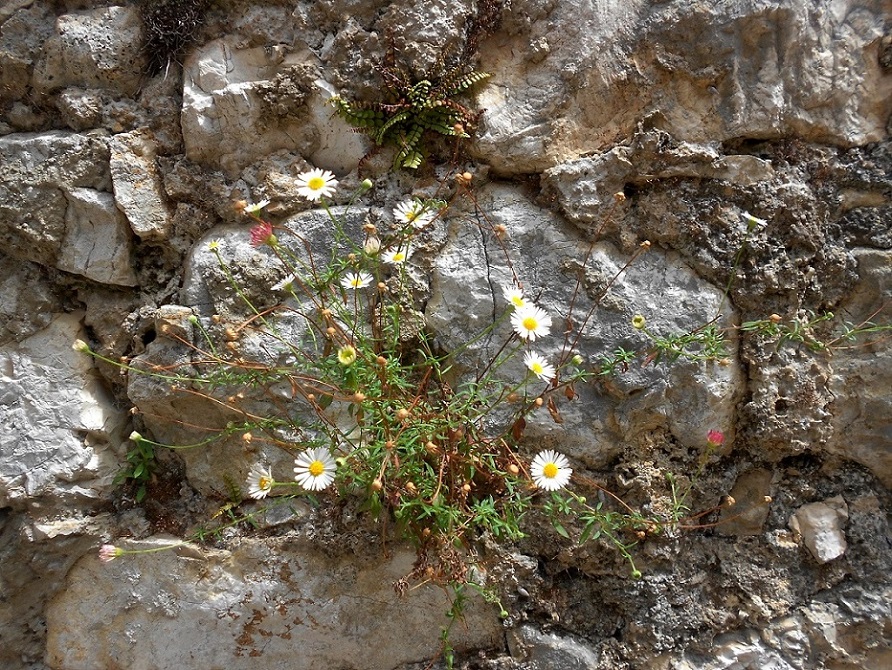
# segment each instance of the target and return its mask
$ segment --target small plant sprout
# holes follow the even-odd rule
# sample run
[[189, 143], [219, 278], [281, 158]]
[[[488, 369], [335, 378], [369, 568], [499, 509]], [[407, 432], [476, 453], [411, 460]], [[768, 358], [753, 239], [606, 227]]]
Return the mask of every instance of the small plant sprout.
[[298, 189], [298, 194], [312, 202], [317, 202], [322, 198], [329, 198], [334, 192], [338, 182], [333, 173], [329, 171], [316, 168], [298, 175], [296, 182]]
[[511, 317], [512, 326], [517, 334], [523, 339], [532, 342], [538, 338], [549, 334], [552, 321], [551, 317], [543, 310], [536, 305], [530, 304], [522, 308], [515, 310]]
[[318, 491], [327, 488], [334, 480], [334, 475], [336, 467], [336, 463], [327, 449], [321, 448], [312, 448], [303, 453], [295, 459], [295, 478], [298, 484], [307, 490]]
[[366, 272], [351, 272], [342, 277], [340, 281], [341, 286], [346, 289], [352, 289], [354, 290], [364, 288], [370, 285], [373, 279], [372, 275]]
[[524, 359], [524, 363], [529, 370], [541, 380], [547, 382], [551, 382], [555, 376], [555, 370], [554, 366], [550, 364], [538, 353], [531, 351], [525, 354]]
[[547, 491], [555, 491], [563, 488], [569, 483], [572, 472], [566, 457], [552, 450], [546, 450], [539, 453], [531, 462], [530, 473], [533, 481], [537, 488]]
[[275, 482], [272, 476], [271, 469], [262, 467], [260, 464], [254, 464], [250, 470], [247, 481], [248, 495], [255, 499], [263, 499], [269, 494]]

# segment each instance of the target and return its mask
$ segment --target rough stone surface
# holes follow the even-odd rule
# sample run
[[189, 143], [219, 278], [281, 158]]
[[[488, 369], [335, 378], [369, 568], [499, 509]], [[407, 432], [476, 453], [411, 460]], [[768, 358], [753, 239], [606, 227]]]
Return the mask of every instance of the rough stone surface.
[[0, 416], [6, 429], [0, 437], [0, 506], [20, 508], [39, 498], [44, 506], [51, 507], [97, 499], [107, 494], [118, 467], [119, 454], [115, 448], [123, 422], [122, 413], [104, 391], [98, 378], [91, 375], [92, 359], [71, 349], [72, 342], [82, 335], [78, 314], [58, 316], [44, 329], [14, 346], [7, 345], [0, 348], [2, 364]]
[[742, 3], [656, 3], [613, 0], [599, 4], [597, 13], [588, 13], [586, 2], [513, 3], [500, 34], [483, 45], [480, 58], [486, 70], [494, 73], [494, 84], [481, 91], [478, 101], [488, 112], [476, 153], [501, 173], [538, 172], [568, 158], [605, 150], [629, 135], [644, 118], [684, 141], [710, 142], [742, 137], [775, 138], [792, 133], [812, 141], [850, 146], [878, 140], [885, 137], [891, 84], [877, 58], [884, 29], [884, 3], [880, 0], [864, 3], [799, 0], [795, 2], [765, 2], [756, 8]]
[[[417, 589], [400, 599], [391, 585], [409, 569], [414, 555], [401, 549], [389, 557], [368, 555], [359, 564], [355, 557], [332, 557], [319, 553], [307, 542], [282, 544], [245, 541], [230, 552], [169, 552], [117, 561], [106, 568], [94, 555], [83, 557], [68, 574], [68, 588], [50, 603], [47, 613], [48, 639], [47, 661], [50, 667], [96, 669], [122, 664], [132, 668], [176, 668], [196, 662], [206, 667], [256, 668], [285, 666], [297, 668], [362, 667], [390, 670], [412, 660], [436, 654], [439, 641], [428, 633], [447, 623], [448, 600], [442, 591], [430, 586]], [[501, 636], [501, 627], [493, 607], [478, 602], [467, 609], [467, 625], [456, 630], [454, 643], [459, 649], [492, 646]], [[184, 635], [190, 640], [191, 652], [187, 657], [170, 640]], [[162, 541], [146, 541], [139, 548], [163, 546]]]
[[790, 528], [801, 535], [806, 546], [818, 562], [823, 563], [833, 560], [843, 555], [847, 548], [844, 531], [845, 522], [848, 517], [848, 509], [842, 497], [835, 497], [826, 501], [813, 503], [803, 506], [792, 516], [789, 524]]
[[[591, 372], [620, 346], [640, 353], [625, 369], [575, 385], [575, 398], [556, 397], [557, 423], [545, 407], [531, 414], [518, 449], [522, 460], [547, 447], [567, 454], [575, 471], [570, 486], [611, 509], [631, 508], [664, 521], [621, 533], [641, 578], [603, 536], [579, 546], [559, 535], [537, 505], [523, 519], [526, 536], [514, 545], [480, 537], [473, 572], [493, 588], [505, 613], [474, 598], [468, 627], [453, 625], [457, 669], [595, 668], [599, 670], [868, 669], [892, 667], [890, 499], [890, 268], [892, 264], [892, 41], [887, 0], [644, 1], [619, 0], [334, 0], [322, 2], [164, 0], [171, 52], [144, 49], [138, 1], [12, 0], [0, 4], [0, 600], [0, 666], [14, 670], [261, 666], [446, 670], [439, 638], [448, 600], [426, 584], [398, 599], [391, 584], [411, 571], [411, 553], [352, 496], [238, 501], [248, 467], [259, 460], [288, 473], [293, 453], [258, 438], [245, 442], [226, 403], [239, 392], [248, 411], [268, 412], [271, 400], [300, 412], [287, 383], [257, 394], [240, 386], [217, 398], [195, 384], [120, 371], [114, 361], [152, 372], [205, 365], [206, 332], [248, 362], [289, 360], [279, 343], [263, 334], [207, 245], [215, 238], [231, 276], [290, 340], [306, 335], [301, 320], [284, 316], [301, 305], [270, 288], [288, 274], [269, 248], [249, 245], [250, 220], [233, 203], [271, 200], [264, 212], [284, 241], [287, 225], [327, 258], [334, 244], [328, 215], [296, 194], [295, 177], [312, 165], [333, 170], [341, 182], [330, 203], [339, 217], [366, 176], [374, 183], [352, 203], [349, 232], [372, 222], [386, 241], [395, 231], [392, 208], [410, 196], [443, 198], [451, 204], [441, 219], [418, 234], [403, 278], [411, 332], [425, 323], [440, 350], [454, 352], [506, 309], [500, 288], [513, 274], [555, 319], [551, 335], [535, 343], [549, 357], [561, 351], [564, 316], [597, 306], [574, 349]], [[472, 141], [425, 137], [426, 161], [416, 170], [391, 170], [393, 154], [335, 117], [329, 96], [394, 103], [387, 83], [438, 82], [456, 66], [493, 74], [458, 99], [482, 115]], [[727, 358], [714, 362], [652, 361], [648, 338], [629, 324], [638, 312], [656, 335], [688, 332], [713, 318], [725, 329]], [[225, 434], [205, 449], [158, 449], [143, 502], [136, 502], [140, 482], [112, 483], [126, 462], [133, 429], [164, 443], [188, 444]], [[155, 547], [199, 532], [206, 540], [191, 547], [97, 563], [98, 546]], [[474, 373], [510, 328], [500, 320], [494, 333], [456, 356], [455, 378]], [[760, 320], [803, 331], [787, 338], [739, 327]], [[113, 362], [93, 361], [69, 348], [79, 336]], [[335, 400], [328, 417], [346, 432], [354, 418]], [[706, 447], [708, 429], [725, 431], [721, 448]], [[526, 372], [516, 360], [499, 372], [512, 379]], [[848, 340], [845, 325], [870, 327], [879, 327]], [[241, 514], [256, 514], [256, 524], [226, 522]]]
[[67, 203], [65, 214], [66, 230], [57, 267], [62, 270], [81, 275], [103, 284], [134, 286], [137, 282], [131, 262], [131, 235], [126, 219], [116, 207], [114, 197], [110, 194], [88, 189], [71, 188], [64, 193]]
[[56, 20], [55, 34], [46, 41], [40, 61], [35, 69], [33, 82], [37, 92], [47, 94], [68, 86], [108, 88], [120, 94], [131, 95], [137, 93], [146, 63], [146, 55], [140, 48], [142, 41], [142, 26], [136, 7], [112, 6], [61, 15]]
[[134, 233], [141, 239], [152, 240], [164, 239], [169, 235], [171, 224], [171, 213], [166, 203], [161, 176], [156, 165], [157, 144], [152, 137], [145, 133], [123, 133], [114, 137], [109, 143], [110, 155], [110, 169], [116, 205], [124, 212]]

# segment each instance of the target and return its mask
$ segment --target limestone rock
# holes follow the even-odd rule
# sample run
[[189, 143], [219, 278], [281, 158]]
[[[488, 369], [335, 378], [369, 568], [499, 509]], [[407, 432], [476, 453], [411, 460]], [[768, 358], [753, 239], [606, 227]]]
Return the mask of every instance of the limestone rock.
[[57, 265], [60, 269], [84, 276], [100, 283], [124, 286], [135, 286], [137, 282], [131, 261], [131, 235], [126, 219], [115, 206], [114, 197], [110, 194], [88, 189], [71, 188], [66, 191], [67, 206], [65, 216], [66, 231]]
[[[311, 158], [315, 166], [344, 172], [354, 168], [365, 151], [360, 141], [335, 136], [350, 133], [349, 127], [326, 108], [329, 86], [323, 82], [318, 92], [312, 72], [317, 60], [310, 53], [293, 53], [281, 57], [262, 48], [241, 48], [231, 39], [224, 38], [207, 44], [190, 55], [185, 64], [182, 122], [186, 156], [198, 164], [223, 170], [230, 178], [255, 161], [280, 149], [289, 149]], [[277, 105], [282, 94], [293, 100], [286, 116], [269, 115], [269, 104]], [[280, 85], [271, 87], [279, 72], [298, 72], [297, 79], [283, 92]], [[294, 99], [294, 88], [304, 92]]]
[[761, 469], [753, 469], [740, 475], [731, 490], [729, 495], [735, 500], [734, 505], [723, 507], [716, 531], [723, 535], [739, 536], [758, 535], [762, 532], [769, 510], [769, 503], [766, 497], [770, 495], [772, 474], [769, 470]]
[[572, 639], [552, 633], [548, 634], [538, 631], [527, 624], [508, 634], [508, 644], [512, 657], [522, 662], [524, 667], [533, 670], [588, 670], [598, 667], [598, 656], [586, 646]]
[[[536, 340], [535, 349], [550, 360], [557, 361], [565, 344], [561, 332], [570, 305], [575, 303], [572, 321], [583, 331], [568, 357], [578, 352], [590, 367], [620, 346], [633, 350], [648, 344], [631, 325], [632, 315], [643, 313], [654, 332], [670, 334], [688, 331], [692, 323], [706, 323], [718, 314], [731, 318], [718, 289], [698, 279], [676, 255], [652, 248], [623, 270], [629, 258], [609, 243], [595, 243], [587, 267], [580, 266], [590, 247], [583, 236], [556, 216], [531, 204], [516, 188], [491, 185], [475, 194], [491, 225], [505, 225], [508, 233], [503, 243], [474, 225], [451, 224], [449, 241], [433, 262], [432, 295], [426, 309], [427, 323], [445, 350], [459, 349], [507, 310], [501, 287], [512, 282], [514, 271], [527, 292], [553, 319], [552, 335]], [[660, 426], [667, 427], [678, 441], [704, 450], [709, 428], [732, 431], [736, 400], [742, 395], [742, 380], [734, 366], [677, 362], [670, 366], [642, 366], [639, 361], [611, 379], [608, 394], [583, 384], [577, 385], [578, 400], [557, 403], [564, 422], [557, 425], [543, 409], [527, 417], [527, 437], [541, 448], [557, 448], [594, 466], [604, 465], [626, 441]], [[491, 336], [473, 344], [457, 360], [466, 372], [480, 369], [512, 331], [509, 322], [502, 318]], [[519, 357], [500, 366], [500, 373], [521, 380], [526, 373]], [[512, 265], [508, 266], [503, 249], [510, 255]], [[733, 360], [733, 346], [727, 347]]]
[[56, 19], [56, 33], [46, 41], [41, 59], [34, 72], [34, 86], [39, 93], [47, 94], [68, 86], [91, 88], [106, 88], [124, 95], [134, 95], [138, 90], [146, 65], [146, 55], [142, 47], [142, 25], [136, 7], [111, 6], [64, 14]]
[[92, 189], [103, 192], [111, 192], [108, 163], [108, 149], [102, 137], [55, 131], [43, 133], [14, 134], [0, 138], [0, 239], [3, 243], [4, 252], [17, 258], [53, 266], [59, 256], [66, 232], [66, 214], [69, 202], [65, 194], [65, 189]]
[[740, 137], [775, 137], [791, 134], [830, 144], [852, 145], [875, 141], [885, 136], [891, 83], [878, 62], [885, 8], [882, 0], [863, 3], [802, 0], [764, 3], [757, 11], [744, 2], [651, 3], [643, 0], [605, 2], [592, 14], [586, 2], [577, 0], [555, 3], [513, 2], [502, 32], [481, 45], [481, 65], [494, 75], [477, 100], [487, 111], [475, 152], [502, 174], [538, 172], [563, 160], [609, 149], [619, 138], [628, 137], [639, 122], [656, 114], [660, 128], [685, 141], [701, 143]]
[[54, 18], [50, 9], [43, 3], [19, 0], [5, 3], [0, 9], [0, 76], [0, 101], [14, 100], [23, 98], [28, 90], [35, 62], [39, 59], [44, 42], [54, 32]]
[[[416, 659], [435, 656], [440, 649], [436, 631], [448, 622], [444, 615], [450, 604], [442, 591], [429, 585], [414, 589], [401, 598], [394, 592], [393, 583], [411, 569], [414, 554], [398, 548], [390, 558], [370, 551], [366, 556], [326, 557], [309, 542], [246, 540], [231, 552], [202, 552], [179, 556], [176, 550], [139, 556], [125, 556], [103, 566], [95, 555], [84, 556], [69, 573], [66, 585], [47, 609], [48, 665], [59, 670], [85, 670], [119, 664], [165, 670], [182, 667], [184, 658], [200, 658], [202, 667], [257, 668], [259, 664], [266, 667], [322, 668], [358, 667], [389, 670]], [[459, 650], [491, 646], [503, 635], [495, 608], [471, 598], [465, 612], [465, 625], [453, 625], [451, 641]], [[160, 539], [139, 544], [145, 548], [164, 546]]]
[[[892, 423], [889, 399], [889, 391], [892, 386], [892, 356], [885, 333], [864, 334], [851, 342], [843, 342], [832, 358], [832, 374], [829, 380], [829, 388], [833, 395], [830, 420], [835, 430], [834, 438], [827, 445], [828, 450], [867, 466], [887, 486], [892, 485], [892, 449], [890, 442], [889, 427]], [[853, 253], [858, 262], [859, 281], [850, 298], [836, 311], [854, 326], [867, 320], [877, 324], [888, 324], [892, 318], [888, 306], [892, 297], [892, 252], [859, 248]]]
[[818, 562], [825, 563], [843, 555], [847, 548], [846, 538], [842, 528], [848, 517], [848, 507], [840, 495], [822, 502], [810, 503], [799, 508], [790, 520], [789, 525], [793, 531], [801, 534], [803, 542]]
[[0, 435], [0, 507], [10, 506], [20, 507], [35, 499], [44, 499], [45, 505], [54, 506], [70, 502], [95, 500], [106, 494], [118, 469], [120, 455], [116, 450], [125, 416], [108, 397], [99, 380], [91, 374], [92, 359], [71, 349], [74, 339], [83, 337], [76, 314], [57, 316], [48, 327], [13, 346], [0, 347], [2, 373], [0, 389], [0, 421], [6, 428]]
[[110, 142], [110, 169], [116, 204], [124, 213], [134, 233], [142, 239], [154, 241], [168, 237], [171, 224], [171, 214], [166, 203], [162, 178], [156, 164], [157, 145], [149, 134], [144, 132], [116, 134]]

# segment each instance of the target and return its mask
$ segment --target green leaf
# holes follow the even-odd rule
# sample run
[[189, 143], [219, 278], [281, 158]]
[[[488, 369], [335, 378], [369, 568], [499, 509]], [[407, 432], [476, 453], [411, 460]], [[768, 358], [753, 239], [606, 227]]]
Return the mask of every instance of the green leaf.
[[558, 522], [554, 520], [553, 525], [557, 533], [566, 539], [570, 539], [570, 536], [567, 530]]

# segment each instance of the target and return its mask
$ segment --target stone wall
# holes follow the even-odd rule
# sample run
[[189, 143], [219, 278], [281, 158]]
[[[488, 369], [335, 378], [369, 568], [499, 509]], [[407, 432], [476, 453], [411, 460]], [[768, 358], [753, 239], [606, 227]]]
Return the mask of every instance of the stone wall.
[[[326, 245], [326, 216], [297, 195], [294, 176], [312, 166], [333, 170], [347, 191], [368, 176], [376, 186], [353, 207], [358, 220], [387, 218], [393, 205], [410, 194], [439, 195], [450, 172], [470, 172], [477, 207], [508, 232], [503, 242], [519, 275], [541, 290], [539, 303], [556, 314], [572, 299], [573, 264], [594, 243], [582, 283], [591, 296], [611, 286], [579, 346], [587, 361], [636, 341], [628, 322], [638, 313], [658, 332], [684, 331], [716, 317], [730, 327], [776, 314], [787, 320], [832, 311], [840, 321], [892, 323], [892, 15], [886, 0], [323, 0], [150, 0], [117, 4], [76, 0], [10, 0], [0, 8], [0, 665], [10, 668], [444, 668], [438, 639], [449, 600], [431, 584], [397, 596], [391, 585], [411, 570], [412, 553], [355, 511], [328, 504], [272, 508], [255, 530], [235, 527], [223, 538], [101, 564], [96, 549], [108, 540], [146, 549], [174, 544], [227, 502], [226, 480], [243, 481], [253, 457], [237, 440], [207, 450], [159, 453], [159, 470], [139, 504], [132, 486], [115, 483], [135, 428], [160, 441], [182, 442], [221, 418], [207, 403], [175, 400], [164, 385], [91, 360], [70, 347], [80, 337], [109, 359], [164, 361], [183, 355], [171, 333], [190, 328], [189, 316], [239, 315], [207, 247], [215, 239], [257, 294], [281, 279], [271, 258], [248, 244], [248, 224], [232, 203], [269, 199], [268, 215]], [[475, 599], [452, 634], [459, 667], [490, 669], [892, 668], [892, 551], [888, 521], [892, 480], [892, 355], [887, 332], [821, 350], [739, 334], [722, 361], [632, 367], [609, 382], [581, 385], [558, 425], [544, 412], [532, 415], [521, 448], [528, 457], [544, 445], [568, 455], [578, 475], [602, 483], [632, 505], [650, 508], [667, 497], [667, 472], [689, 478], [698, 468], [710, 428], [724, 431], [726, 443], [707, 463], [689, 504], [706, 511], [732, 496], [736, 503], [668, 536], [644, 537], [632, 551], [643, 578], [634, 581], [615, 550], [596, 542], [576, 547], [531, 515], [519, 544], [480, 543], [504, 609]], [[411, 78], [437, 77], [454, 61], [491, 73], [473, 103], [486, 110], [471, 142], [437, 144], [419, 170], [390, 170], [391, 156], [332, 113], [331, 95], [376, 101], [389, 53]], [[491, 319], [499, 285], [511, 278], [490, 238], [460, 223], [476, 210], [465, 200], [432, 227], [411, 272], [427, 327], [445, 350], [457, 348]], [[651, 249], [619, 274], [644, 239]], [[482, 345], [467, 352], [466, 364], [491, 353]]]

